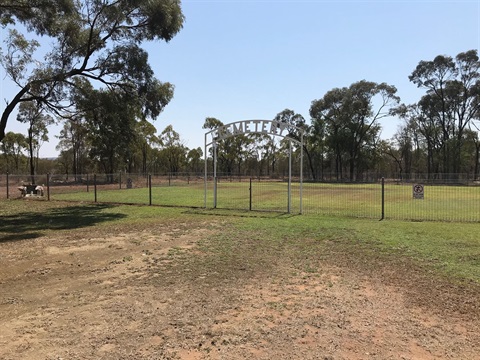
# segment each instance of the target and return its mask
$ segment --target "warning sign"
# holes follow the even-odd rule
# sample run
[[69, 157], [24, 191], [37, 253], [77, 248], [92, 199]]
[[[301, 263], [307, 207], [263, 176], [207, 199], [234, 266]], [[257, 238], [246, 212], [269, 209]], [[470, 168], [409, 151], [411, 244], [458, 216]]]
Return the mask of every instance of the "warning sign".
[[414, 184], [413, 187], [413, 198], [416, 199], [424, 199], [424, 186], [421, 184]]

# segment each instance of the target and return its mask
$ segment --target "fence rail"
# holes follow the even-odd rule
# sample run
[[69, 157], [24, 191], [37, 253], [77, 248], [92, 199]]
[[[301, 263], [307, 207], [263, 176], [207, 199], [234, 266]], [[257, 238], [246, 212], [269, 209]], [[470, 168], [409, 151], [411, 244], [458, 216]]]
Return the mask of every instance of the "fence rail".
[[[391, 219], [421, 221], [441, 221], [480, 222], [480, 183], [458, 175], [449, 177], [442, 176], [426, 178], [420, 176], [415, 179], [377, 179], [373, 181], [360, 183], [350, 183], [337, 181], [325, 182], [304, 182], [301, 187], [297, 176], [292, 180], [290, 213], [299, 213], [302, 200], [302, 212], [306, 214], [332, 215], [381, 219]], [[63, 176], [51, 175], [41, 175], [37, 176], [0, 174], [0, 199], [19, 199], [26, 195], [20, 190], [33, 182], [43, 187], [43, 194], [27, 194], [38, 199], [51, 200], [78, 201], [190, 207], [204, 208], [212, 208], [214, 203], [214, 180], [211, 175], [207, 176], [206, 188], [203, 174], [184, 173], [153, 175], [118, 173], [120, 174], [86, 174], [67, 179]], [[216, 208], [228, 209], [287, 212], [288, 198], [288, 184], [285, 178], [270, 179], [265, 177], [231, 176], [222, 175], [217, 177], [217, 195]], [[415, 198], [414, 184], [422, 185], [422, 199]]]

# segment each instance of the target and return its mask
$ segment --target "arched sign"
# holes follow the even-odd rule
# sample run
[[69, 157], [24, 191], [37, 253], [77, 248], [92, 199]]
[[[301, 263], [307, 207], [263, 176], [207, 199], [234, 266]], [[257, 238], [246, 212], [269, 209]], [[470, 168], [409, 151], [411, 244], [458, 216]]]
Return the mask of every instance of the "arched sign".
[[[288, 197], [288, 213], [290, 213], [291, 203], [291, 157], [292, 149], [291, 142], [298, 144], [301, 150], [300, 169], [300, 213], [302, 213], [303, 170], [303, 153], [304, 129], [287, 123], [273, 120], [243, 120], [224, 125], [205, 133], [205, 144], [204, 148], [205, 164], [205, 184], [204, 207], [207, 208], [207, 153], [207, 146], [213, 146], [214, 178], [214, 209], [217, 205], [216, 168], [216, 155], [218, 142], [234, 136], [252, 134], [252, 133], [269, 135], [282, 137], [290, 141], [289, 164]], [[294, 129], [300, 136], [300, 140], [287, 136]]]
[[300, 144], [303, 140], [303, 134], [304, 130], [302, 128], [282, 122], [269, 120], [243, 120], [241, 121], [233, 122], [219, 127], [210, 131], [205, 134], [205, 145], [208, 146], [216, 142], [233, 136], [242, 135], [246, 135], [252, 133], [256, 133], [284, 137], [284, 138], [288, 136], [289, 131], [294, 129], [300, 133], [302, 140], [300, 141], [290, 137], [288, 138], [295, 142]]

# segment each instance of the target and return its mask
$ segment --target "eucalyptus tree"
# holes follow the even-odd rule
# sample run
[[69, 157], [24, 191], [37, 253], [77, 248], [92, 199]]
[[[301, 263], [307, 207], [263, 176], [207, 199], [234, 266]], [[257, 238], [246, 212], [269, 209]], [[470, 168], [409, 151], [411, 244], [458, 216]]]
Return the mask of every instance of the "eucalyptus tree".
[[394, 146], [387, 148], [389, 149], [388, 154], [394, 159], [398, 166], [400, 178], [402, 178], [403, 174], [408, 178], [412, 172], [415, 159], [417, 162], [421, 153], [415, 149], [415, 142], [414, 138], [415, 134], [415, 123], [408, 123], [399, 127], [397, 132], [393, 135], [393, 142]]
[[325, 174], [325, 161], [328, 151], [328, 147], [326, 146], [325, 127], [325, 123], [318, 121], [313, 121], [309, 128], [307, 136], [307, 145], [312, 148], [314, 168], [316, 169], [315, 174], [315, 179], [323, 179]]
[[480, 61], [476, 50], [470, 50], [459, 54], [454, 58], [440, 54], [431, 61], [420, 61], [416, 68], [408, 78], [418, 87], [425, 89], [426, 93], [418, 103], [429, 124], [435, 127], [439, 136], [436, 140], [441, 153], [441, 171], [459, 173], [462, 169], [463, 161], [462, 150], [465, 140], [465, 132], [469, 127], [472, 121], [479, 118], [480, 112]]
[[[76, 115], [66, 119], [58, 137], [60, 139], [56, 149], [64, 153], [64, 167], [66, 172], [71, 171], [77, 181], [77, 176], [84, 173], [87, 160], [88, 151], [87, 134], [88, 131], [86, 125], [85, 120], [82, 116]], [[71, 157], [71, 162], [66, 163]]]
[[476, 121], [475, 121], [470, 124], [471, 126], [471, 131], [476, 134], [476, 136], [472, 136], [474, 145], [475, 145], [475, 156], [474, 175], [474, 180], [478, 180], [479, 179], [480, 171], [480, 127], [477, 123]]
[[324, 130], [327, 143], [334, 150], [337, 176], [341, 178], [344, 161], [348, 161], [348, 171], [350, 180], [358, 179], [362, 172], [369, 168], [371, 155], [375, 150], [380, 128], [379, 120], [390, 115], [391, 109], [399, 102], [399, 98], [396, 94], [397, 90], [394, 86], [383, 83], [377, 83], [363, 80], [343, 88], [336, 88], [329, 91], [320, 99], [312, 101], [310, 112], [314, 126]]
[[312, 119], [312, 125], [321, 130], [324, 137], [324, 143], [333, 155], [335, 166], [335, 172], [337, 180], [343, 177], [343, 173], [345, 154], [345, 138], [347, 137], [344, 133], [344, 128], [341, 120], [343, 109], [342, 110], [343, 99], [347, 91], [346, 87], [342, 89], [336, 88], [327, 92], [322, 99], [312, 101], [310, 109], [310, 115]]
[[187, 152], [187, 157], [188, 171], [191, 172], [195, 173], [199, 173], [203, 171], [202, 165], [202, 159], [203, 153], [202, 148], [198, 147], [197, 148], [191, 149]]
[[255, 134], [248, 134], [244, 135], [238, 135], [232, 138], [232, 148], [235, 158], [234, 160], [236, 164], [236, 171], [238, 175], [247, 174], [248, 170], [247, 161], [252, 160], [256, 162], [258, 161], [257, 153], [255, 147]]
[[56, 168], [60, 173], [65, 175], [65, 181], [69, 181], [69, 176], [71, 173], [73, 166], [72, 167], [73, 161], [73, 153], [72, 149], [67, 149], [65, 150], [61, 150], [57, 157], [55, 161]]
[[29, 165], [32, 185], [35, 183], [36, 164], [38, 163], [39, 151], [43, 143], [48, 140], [48, 126], [54, 123], [54, 119], [50, 116], [46, 114], [38, 103], [34, 102], [22, 102], [19, 108], [19, 112], [17, 116], [17, 121], [27, 124], [27, 140], [29, 156]]
[[464, 168], [468, 174], [473, 174], [473, 180], [477, 181], [479, 177], [480, 165], [480, 138], [479, 134], [478, 129], [466, 129], [464, 136], [464, 148], [462, 152], [462, 163], [464, 163]]
[[[303, 150], [307, 158], [309, 169], [314, 180], [317, 178], [316, 171], [314, 164], [314, 154], [313, 154], [316, 150], [318, 144], [312, 141], [311, 133], [312, 127], [307, 124], [305, 118], [301, 115], [290, 109], [285, 109], [274, 117], [274, 121], [278, 121], [287, 124], [288, 136], [293, 139], [294, 139], [299, 143], [301, 143], [303, 137]], [[302, 135], [301, 130], [304, 130]]]
[[[6, 169], [4, 170], [7, 172], [18, 172], [23, 159], [25, 159], [24, 150], [28, 149], [28, 143], [26, 137], [20, 133], [8, 132], [3, 140], [0, 144], [0, 149], [2, 153], [5, 160]], [[10, 165], [12, 163], [13, 167]]]
[[[250, 159], [253, 160], [255, 157], [255, 162], [251, 161], [252, 168], [247, 169], [253, 174], [258, 166], [258, 175], [261, 176], [265, 175], [269, 176], [275, 174], [277, 158], [277, 151], [279, 146], [279, 142], [274, 137], [267, 134], [259, 133], [253, 133], [248, 135], [251, 140], [252, 140], [250, 153], [251, 153]], [[263, 171], [265, 167], [266, 171]]]
[[161, 147], [160, 155], [166, 160], [168, 172], [173, 173], [179, 173], [186, 161], [186, 154], [187, 150], [181, 140], [179, 133], [174, 130], [172, 125], [168, 125], [162, 132], [159, 137], [159, 140]]
[[[203, 126], [202, 124], [202, 129], [211, 130], [217, 129], [218, 128], [224, 125], [223, 122], [216, 118], [212, 117], [207, 117], [205, 120]], [[215, 155], [214, 153], [216, 150], [218, 155], [218, 150], [214, 147], [218, 147], [223, 146], [224, 141], [226, 140], [221, 140], [212, 145], [214, 145], [209, 150], [210, 154], [212, 158], [213, 159]], [[212, 162], [212, 172], [213, 174], [214, 170], [215, 165], [213, 161]], [[207, 164], [208, 166], [208, 160], [206, 157]], [[223, 154], [223, 152], [220, 153]]]
[[161, 142], [159, 138], [156, 134], [157, 131], [154, 125], [149, 122], [144, 118], [136, 123], [135, 132], [135, 139], [132, 148], [132, 155], [136, 152], [140, 152], [141, 158], [141, 171], [143, 175], [146, 175], [148, 171], [148, 164], [152, 154], [153, 147], [159, 145]]
[[97, 90], [91, 89], [85, 92], [83, 99], [79, 100], [77, 106], [82, 115], [85, 119], [85, 124], [87, 131], [87, 141], [90, 147], [89, 153], [89, 157], [100, 165], [105, 173], [109, 175], [109, 181], [113, 181], [113, 174], [125, 166], [128, 168], [129, 164], [125, 163], [132, 145], [135, 140], [135, 132], [137, 120], [140, 116], [140, 106], [136, 99], [121, 91]]
[[262, 159], [265, 159], [267, 164], [267, 176], [276, 175], [276, 166], [278, 158], [278, 153], [277, 155], [278, 148], [278, 144], [273, 137], [267, 137], [262, 145]]
[[[395, 135], [396, 139], [405, 139], [408, 133], [411, 135], [415, 150], [415, 159], [425, 158], [426, 167], [417, 167], [417, 171], [421, 172], [426, 171], [428, 177], [440, 171], [442, 162], [441, 151], [445, 144], [444, 144], [441, 127], [439, 127], [435, 117], [431, 115], [427, 108], [418, 104], [408, 105], [402, 104], [391, 111], [393, 114], [404, 120], [404, 124], [399, 129]], [[397, 141], [397, 145], [401, 148], [405, 146], [401, 141]]]
[[[0, 118], [0, 142], [3, 138], [9, 117], [18, 105], [23, 102], [35, 101], [42, 104], [48, 110], [61, 115], [75, 107], [75, 103], [68, 100], [68, 94], [80, 83], [75, 79], [82, 78], [101, 86], [142, 98], [142, 110], [145, 117], [156, 118], [173, 95], [173, 86], [168, 83], [163, 83], [156, 79], [148, 61], [148, 53], [140, 47], [142, 42], [156, 40], [170, 41], [182, 28], [184, 19], [179, 0], [62, 0], [58, 1], [44, 0], [3, 0], [0, 6], [0, 22], [9, 29], [0, 59], [7, 75], [17, 86], [18, 90], [9, 101], [3, 110]], [[31, 38], [19, 31], [15, 25], [16, 21], [25, 24]]]
[[56, 23], [63, 17], [72, 13], [74, 9], [74, 0], [3, 0], [0, 4], [0, 26], [13, 25], [18, 21], [22, 23], [31, 31], [41, 34], [51, 34], [55, 32]]
[[300, 142], [302, 134], [300, 132], [297, 128], [305, 129], [306, 125], [306, 122], [303, 116], [290, 109], [285, 109], [280, 112], [275, 116], [273, 120], [276, 121], [287, 124], [288, 136]]

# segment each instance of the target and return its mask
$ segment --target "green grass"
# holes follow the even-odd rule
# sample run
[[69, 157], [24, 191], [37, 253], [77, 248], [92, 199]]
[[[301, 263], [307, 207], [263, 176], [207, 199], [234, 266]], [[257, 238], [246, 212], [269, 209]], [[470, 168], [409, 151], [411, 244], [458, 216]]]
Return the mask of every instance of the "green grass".
[[[391, 221], [383, 222], [366, 219], [354, 219], [338, 217], [292, 216], [272, 216], [244, 217], [236, 218], [229, 229], [225, 228], [218, 237], [218, 247], [223, 249], [222, 254], [232, 262], [235, 257], [248, 257], [250, 262], [267, 268], [271, 262], [286, 261], [296, 262], [299, 273], [316, 273], [319, 262], [328, 258], [347, 255], [352, 259], [366, 264], [371, 263], [372, 268], [376, 267], [379, 257], [383, 263], [396, 262], [403, 258], [408, 263], [415, 264], [429, 272], [449, 278], [454, 281], [472, 281], [480, 284], [480, 241], [477, 224]], [[283, 254], [277, 258], [271, 254]]]
[[[188, 186], [152, 187], [152, 205], [176, 206], [199, 207], [203, 207], [204, 203], [204, 190], [203, 186]], [[121, 189], [110, 189], [106, 187], [97, 186], [97, 202], [135, 204], [149, 204], [150, 200], [150, 196], [148, 188]], [[54, 187], [51, 192], [51, 200], [57, 200], [94, 202], [95, 198], [94, 187], [90, 186], [89, 192], [83, 191], [56, 193]]]
[[[298, 216], [268, 212], [264, 213], [243, 211], [214, 210], [137, 206], [15, 200], [1, 200], [0, 205], [0, 243], [34, 239], [41, 236], [62, 236], [62, 231], [68, 233], [73, 230], [86, 230], [89, 235], [97, 233], [114, 236], [119, 232], [140, 229], [188, 228], [198, 226], [217, 229], [216, 235], [209, 236], [199, 243], [199, 249], [207, 256], [195, 260], [201, 271], [206, 266], [220, 274], [227, 273], [233, 269], [245, 271], [264, 271], [285, 261], [294, 264], [297, 273], [307, 276], [315, 276], [321, 268], [321, 261], [347, 255], [351, 258], [375, 268], [380, 257], [385, 264], [403, 259], [424, 269], [433, 276], [439, 276], [454, 282], [467, 282], [480, 284], [480, 238], [478, 234], [478, 224], [394, 221], [382, 221], [311, 215]], [[176, 255], [178, 250], [174, 248], [169, 255]]]
[[480, 282], [480, 239], [478, 235], [479, 225], [472, 223], [468, 224], [452, 223], [416, 222], [412, 223], [399, 221], [392, 221], [387, 224], [369, 224], [358, 222], [356, 226], [357, 232], [364, 241], [375, 242], [379, 248], [390, 253], [411, 257], [423, 265], [434, 268], [442, 273]]
[[423, 200], [414, 200], [412, 197], [412, 187], [408, 185], [389, 185], [386, 189], [385, 199], [386, 214], [391, 218], [421, 220], [465, 221], [480, 221], [480, 187], [454, 186], [425, 186], [425, 196]]
[[167, 208], [161, 208], [133, 206], [118, 206], [111, 204], [94, 204], [88, 203], [84, 204], [64, 202], [29, 200], [0, 200], [0, 242], [29, 239], [35, 238], [62, 230], [70, 230], [88, 228], [97, 228], [107, 226], [116, 226], [121, 225], [127, 227], [134, 224], [140, 225], [151, 222], [160, 216], [166, 221], [171, 220], [173, 221], [182, 214], [178, 211], [171, 211]]
[[[453, 221], [480, 222], [480, 187], [469, 186], [425, 186], [425, 198], [421, 200], [413, 199], [411, 185], [386, 184], [384, 213], [386, 219]], [[302, 206], [304, 214], [334, 215], [345, 217], [380, 219], [382, 215], [382, 196], [380, 184], [318, 184], [304, 183], [303, 188]], [[217, 208], [247, 210], [259, 210], [287, 212], [288, 196], [288, 188], [286, 182], [252, 182], [251, 193], [252, 201], [250, 205], [250, 185], [249, 181], [239, 182], [222, 181], [218, 184], [217, 201]], [[152, 205], [198, 207], [204, 207], [204, 187], [201, 182], [188, 186], [161, 186], [152, 188]], [[148, 204], [150, 200], [148, 188], [122, 189], [107, 190], [107, 187], [97, 186], [97, 202], [113, 203]], [[83, 191], [64, 193], [57, 192], [55, 187], [51, 189], [51, 198], [57, 200], [83, 201], [94, 202], [93, 186], [89, 192]], [[292, 184], [291, 201], [291, 213], [300, 213], [300, 184]], [[206, 201], [208, 209], [213, 207], [213, 186], [209, 184]]]
[[239, 268], [261, 268], [267, 271], [271, 265], [285, 261], [295, 264], [298, 273], [315, 274], [319, 269], [319, 261], [349, 254], [353, 260], [375, 267], [379, 258], [393, 262], [404, 259], [423, 268], [428, 272], [449, 278], [453, 281], [469, 281], [480, 284], [480, 241], [478, 224], [426, 222], [384, 221], [308, 215], [298, 216], [275, 213], [260, 213], [256, 212], [135, 206], [14, 200], [2, 200], [0, 204], [0, 216], [2, 223], [0, 230], [0, 243], [32, 239], [42, 236], [62, 236], [62, 231], [69, 235], [71, 230], [87, 230], [89, 234], [98, 231], [107, 234], [151, 228], [162, 229], [162, 224], [187, 229], [191, 226], [205, 226], [218, 230], [217, 234], [209, 237], [199, 246], [209, 253], [211, 267], [221, 272], [222, 267], [229, 268], [234, 264]]

